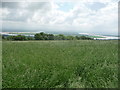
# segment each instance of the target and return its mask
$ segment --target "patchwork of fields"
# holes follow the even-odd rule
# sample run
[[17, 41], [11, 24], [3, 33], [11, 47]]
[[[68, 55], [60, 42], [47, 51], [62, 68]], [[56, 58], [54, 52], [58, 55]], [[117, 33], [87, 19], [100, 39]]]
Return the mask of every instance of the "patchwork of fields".
[[81, 40], [79, 41], [27, 41], [3, 41], [2, 44], [2, 68], [3, 88], [56, 88], [107, 88], [117, 88], [118, 82], [118, 77], [117, 79], [118, 71], [117, 65], [118, 61], [118, 44], [117, 40], [100, 41], [90, 40]]

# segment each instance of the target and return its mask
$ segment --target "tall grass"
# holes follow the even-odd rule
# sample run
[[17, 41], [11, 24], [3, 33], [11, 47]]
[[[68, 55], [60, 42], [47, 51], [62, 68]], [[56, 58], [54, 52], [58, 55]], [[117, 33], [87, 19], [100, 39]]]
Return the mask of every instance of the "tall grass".
[[117, 66], [118, 56], [118, 50], [117, 41], [96, 41], [92, 40], [92, 41], [88, 40], [82, 41], [38, 41], [20, 42], [14, 41], [16, 42], [5, 41], [1, 44], [3, 44], [2, 53], [3, 57], [2, 62], [3, 62], [2, 66], [3, 70], [3, 88], [117, 88], [118, 79], [117, 78], [118, 70]]

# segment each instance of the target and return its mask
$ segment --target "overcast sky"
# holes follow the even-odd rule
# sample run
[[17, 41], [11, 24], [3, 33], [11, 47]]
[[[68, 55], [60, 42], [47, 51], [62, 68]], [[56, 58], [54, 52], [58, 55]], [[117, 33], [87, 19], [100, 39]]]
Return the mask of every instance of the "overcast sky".
[[0, 9], [0, 22], [2, 22], [2, 29], [3, 31], [12, 32], [16, 31], [17, 32], [25, 31], [26, 32], [32, 32], [47, 31], [51, 31], [60, 32], [58, 31], [69, 32], [88, 33], [108, 34], [117, 34], [118, 32], [118, 4], [117, 0], [92, 0], [92, 2], [88, 1], [89, 0], [84, 0], [81, 2], [73, 2], [75, 1], [67, 2], [55, 2], [55, 0], [51, 0], [50, 2], [2, 2], [2, 6]]

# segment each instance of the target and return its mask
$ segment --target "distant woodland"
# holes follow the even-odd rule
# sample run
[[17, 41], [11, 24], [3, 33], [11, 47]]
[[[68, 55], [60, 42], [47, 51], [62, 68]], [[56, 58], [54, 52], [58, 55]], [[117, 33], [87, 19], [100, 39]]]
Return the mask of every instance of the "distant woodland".
[[56, 35], [52, 34], [47, 34], [43, 32], [39, 33], [36, 33], [34, 36], [34, 37], [22, 35], [12, 36], [6, 36], [2, 35], [2, 40], [6, 40], [19, 41], [32, 40], [92, 40], [94, 39], [86, 36], [74, 36], [68, 35], [68, 36], [61, 34]]

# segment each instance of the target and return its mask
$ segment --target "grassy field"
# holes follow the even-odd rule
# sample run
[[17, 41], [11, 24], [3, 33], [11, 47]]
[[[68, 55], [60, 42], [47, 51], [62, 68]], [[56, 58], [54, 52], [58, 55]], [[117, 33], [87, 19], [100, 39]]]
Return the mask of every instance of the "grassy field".
[[118, 81], [117, 77], [118, 73], [118, 45], [117, 41], [113, 40], [105, 41], [96, 41], [94, 40], [90, 41], [84, 40], [80, 40], [82, 41], [27, 41], [18, 42], [16, 41], [4, 41], [2, 44], [2, 66], [3, 70], [2, 73], [3, 83], [3, 88], [56, 88], [117, 88], [118, 86]]

